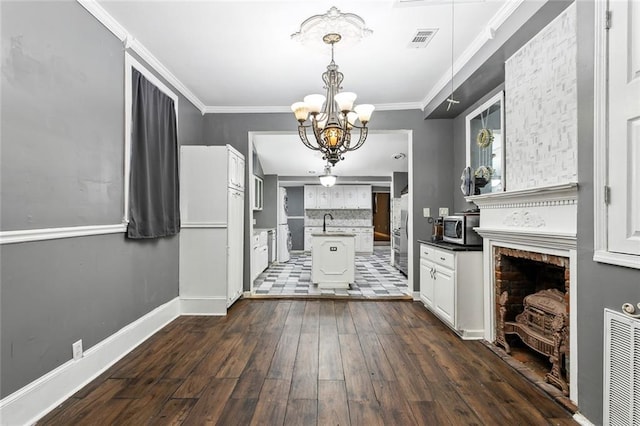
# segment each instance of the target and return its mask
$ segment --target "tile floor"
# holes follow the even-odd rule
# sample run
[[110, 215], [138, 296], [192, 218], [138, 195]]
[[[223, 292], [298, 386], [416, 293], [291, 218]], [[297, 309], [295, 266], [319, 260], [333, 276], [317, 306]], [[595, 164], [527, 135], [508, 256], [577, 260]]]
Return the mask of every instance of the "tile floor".
[[355, 282], [347, 289], [321, 289], [311, 282], [311, 257], [309, 253], [296, 252], [291, 254], [289, 262], [279, 264], [275, 263], [263, 272], [254, 282], [254, 295], [261, 296], [333, 296], [369, 298], [381, 298], [410, 296], [406, 277], [390, 264], [390, 246], [375, 246], [373, 254], [365, 255], [356, 255], [356, 261]]

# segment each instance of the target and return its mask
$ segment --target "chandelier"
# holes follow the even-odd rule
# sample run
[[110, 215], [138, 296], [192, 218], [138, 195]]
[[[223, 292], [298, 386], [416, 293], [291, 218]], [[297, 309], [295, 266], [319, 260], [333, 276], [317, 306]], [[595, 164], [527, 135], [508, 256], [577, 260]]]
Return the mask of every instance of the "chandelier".
[[[322, 37], [323, 43], [331, 45], [331, 61], [327, 67], [327, 71], [322, 74], [326, 95], [316, 94], [305, 96], [303, 102], [297, 102], [290, 106], [298, 123], [298, 133], [305, 146], [313, 150], [320, 151], [323, 155], [323, 159], [334, 166], [338, 161], [343, 160], [346, 152], [353, 151], [361, 147], [364, 143], [368, 134], [367, 124], [375, 107], [369, 104], [361, 104], [354, 107], [354, 103], [357, 96], [354, 92], [340, 92], [344, 75], [339, 71], [334, 59], [334, 45], [342, 40], [342, 35], [337, 32], [329, 32]], [[364, 28], [364, 21], [355, 14], [342, 14], [334, 6], [324, 15], [317, 15], [306, 20], [302, 25], [299, 33], [294, 34], [294, 38], [305, 31], [305, 26], [318, 27], [311, 24], [317, 21], [335, 23], [342, 21], [342, 25], [357, 26], [360, 30], [360, 37], [368, 34], [372, 31]], [[352, 132], [355, 128], [360, 131], [356, 142], [352, 142]], [[307, 133], [310, 128], [313, 134], [313, 142], [309, 140]]]

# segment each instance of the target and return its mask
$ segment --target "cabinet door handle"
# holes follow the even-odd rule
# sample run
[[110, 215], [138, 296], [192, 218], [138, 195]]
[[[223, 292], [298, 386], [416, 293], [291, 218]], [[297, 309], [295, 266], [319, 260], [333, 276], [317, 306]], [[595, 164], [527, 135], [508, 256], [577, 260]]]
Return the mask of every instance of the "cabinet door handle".
[[443, 261], [447, 260], [445, 259], [447, 258], [441, 257], [439, 258]]

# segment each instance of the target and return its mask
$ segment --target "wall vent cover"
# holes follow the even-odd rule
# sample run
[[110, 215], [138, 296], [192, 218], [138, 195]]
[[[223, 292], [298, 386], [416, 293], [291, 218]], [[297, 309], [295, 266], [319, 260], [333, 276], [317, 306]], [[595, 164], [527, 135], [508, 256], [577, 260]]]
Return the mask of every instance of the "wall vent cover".
[[409, 47], [414, 48], [424, 48], [427, 46], [438, 30], [439, 29], [418, 29], [409, 44]]
[[611, 310], [605, 308], [605, 342], [604, 365], [605, 372], [604, 395], [604, 425], [628, 426], [640, 424], [640, 401], [637, 397], [640, 392], [640, 321]]

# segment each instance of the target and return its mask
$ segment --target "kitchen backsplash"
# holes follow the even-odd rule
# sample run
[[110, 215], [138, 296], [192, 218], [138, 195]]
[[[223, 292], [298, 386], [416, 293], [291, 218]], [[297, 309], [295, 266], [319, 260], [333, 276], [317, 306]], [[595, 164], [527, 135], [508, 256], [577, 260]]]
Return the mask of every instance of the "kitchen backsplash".
[[339, 209], [334, 210], [328, 209], [326, 210], [305, 210], [305, 226], [323, 226], [323, 217], [325, 213], [330, 213], [333, 217], [333, 221], [327, 217], [327, 226], [372, 226], [372, 210], [357, 210]]
[[576, 29], [576, 7], [575, 2], [527, 44], [505, 62], [506, 162], [506, 189], [513, 190], [577, 181], [577, 82], [576, 59], [577, 50]]

